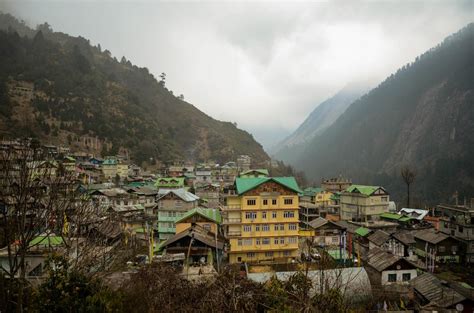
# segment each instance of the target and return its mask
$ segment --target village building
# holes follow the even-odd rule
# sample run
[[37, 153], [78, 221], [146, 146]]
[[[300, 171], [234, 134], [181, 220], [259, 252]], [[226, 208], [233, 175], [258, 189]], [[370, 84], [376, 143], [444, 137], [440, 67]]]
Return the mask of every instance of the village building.
[[153, 185], [159, 189], [167, 189], [184, 188], [184, 178], [182, 177], [166, 177], [168, 178], [163, 177], [159, 177], [158, 179], [157, 177], [155, 184]]
[[249, 169], [251, 170], [242, 171], [239, 175], [239, 177], [244, 178], [249, 178], [264, 177], [268, 177], [269, 175], [269, 173], [267, 169]]
[[471, 199], [470, 205], [455, 205], [441, 204], [436, 207], [436, 215], [440, 217], [440, 226], [439, 230], [444, 233], [450, 235], [463, 242], [466, 247], [466, 255], [465, 260], [469, 263], [474, 263], [474, 199]]
[[344, 191], [352, 185], [352, 181], [349, 179], [348, 179], [341, 176], [337, 177], [328, 179], [323, 179], [321, 184], [321, 188], [331, 193], [342, 192]]
[[104, 177], [107, 179], [115, 178], [115, 177], [117, 174], [117, 159], [114, 157], [109, 157], [103, 161], [101, 165]]
[[172, 236], [158, 246], [158, 250], [163, 250], [163, 255], [175, 255], [184, 254], [185, 258], [185, 273], [196, 272], [189, 269], [189, 267], [201, 267], [207, 265], [212, 266], [215, 262], [217, 266], [222, 262], [225, 240], [223, 236], [212, 232], [205, 228], [197, 224], [193, 224], [192, 226], [187, 228], [183, 231]]
[[187, 212], [180, 218], [176, 220], [176, 233], [179, 233], [185, 230], [195, 224], [199, 225], [204, 228], [216, 234], [220, 233], [219, 228], [222, 223], [222, 217], [218, 209], [214, 209], [202, 208], [198, 207], [190, 210]]
[[216, 208], [220, 206], [220, 190], [221, 188], [219, 184], [213, 184], [209, 183], [209, 184], [198, 185], [197, 183], [195, 187], [194, 188], [194, 194], [196, 194], [200, 199], [202, 207], [203, 206], [209, 208]]
[[195, 185], [204, 184], [211, 184], [212, 182], [212, 172], [210, 167], [206, 166], [199, 166], [201, 167], [197, 167], [195, 173], [196, 178], [194, 183]]
[[298, 195], [301, 191], [293, 177], [261, 177], [257, 178], [237, 178], [235, 183], [236, 191], [234, 195], [227, 195], [226, 204], [223, 208], [225, 215], [225, 224], [227, 228], [227, 234], [230, 244], [229, 259], [230, 263], [269, 261], [275, 261], [288, 262], [298, 256], [298, 227], [299, 219], [298, 215], [299, 203]]
[[341, 220], [364, 222], [375, 220], [379, 220], [382, 213], [388, 212], [389, 196], [388, 192], [383, 187], [375, 186], [352, 185], [341, 193]]
[[425, 262], [427, 269], [434, 261], [435, 265], [441, 263], [460, 263], [464, 253], [464, 248], [462, 242], [449, 235], [442, 233], [431, 228], [416, 231], [414, 235], [416, 243], [415, 247], [416, 247], [415, 253]]
[[237, 166], [237, 167], [240, 172], [250, 170], [251, 166], [251, 157], [247, 155], [239, 155], [236, 162]]
[[158, 236], [159, 240], [165, 240], [173, 236], [176, 232], [176, 221], [185, 215], [191, 209], [198, 207], [198, 203], [199, 197], [189, 192], [182, 188], [178, 189], [170, 189], [166, 190], [160, 189], [158, 199]]
[[417, 267], [402, 257], [390, 253], [378, 248], [373, 248], [369, 253], [367, 259], [366, 267], [372, 286], [383, 286], [397, 284], [403, 284], [408, 285], [410, 280], [417, 277]]
[[342, 237], [345, 232], [345, 228], [334, 222], [325, 219], [321, 217], [319, 217], [309, 223], [309, 226], [314, 230], [313, 244], [319, 246], [332, 248], [339, 247], [342, 241]]
[[414, 308], [419, 312], [472, 312], [474, 308], [474, 301], [473, 301], [454, 289], [450, 287], [448, 283], [437, 278], [432, 273], [424, 273], [409, 282], [411, 286], [413, 287], [416, 307]]

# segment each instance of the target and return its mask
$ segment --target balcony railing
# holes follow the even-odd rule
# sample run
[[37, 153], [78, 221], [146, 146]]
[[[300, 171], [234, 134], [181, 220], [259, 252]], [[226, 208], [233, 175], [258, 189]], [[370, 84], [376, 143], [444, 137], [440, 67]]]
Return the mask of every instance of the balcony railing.
[[241, 231], [228, 231], [227, 235], [230, 236], [241, 236]]

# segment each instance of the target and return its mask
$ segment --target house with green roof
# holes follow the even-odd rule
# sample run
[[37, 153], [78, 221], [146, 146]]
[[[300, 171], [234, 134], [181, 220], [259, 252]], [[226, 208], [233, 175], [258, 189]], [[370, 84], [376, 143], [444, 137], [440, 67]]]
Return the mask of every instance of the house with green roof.
[[389, 194], [382, 186], [352, 185], [341, 193], [340, 199], [341, 213], [341, 220], [361, 222], [375, 221], [380, 220], [380, 215], [389, 211]]
[[185, 178], [183, 177], [159, 177], [155, 182], [154, 186], [160, 189], [164, 189], [183, 188], [184, 186], [184, 182]]
[[268, 177], [269, 175], [269, 171], [266, 169], [249, 169], [251, 170], [247, 170], [240, 173], [239, 177], [244, 178], [249, 178], [264, 177]]
[[117, 168], [118, 162], [116, 158], [108, 157], [110, 158], [105, 159], [100, 166], [101, 166], [102, 171], [105, 178], [108, 179], [115, 178], [115, 177], [117, 174]]
[[327, 206], [332, 203], [331, 199], [332, 193], [320, 187], [309, 187], [305, 189], [304, 188], [303, 194], [301, 197], [301, 201], [309, 202], [321, 206]]
[[299, 196], [302, 192], [294, 177], [238, 177], [235, 181], [235, 194], [226, 197], [226, 206], [222, 209], [226, 212], [225, 231], [230, 242], [229, 263], [235, 263], [247, 262], [252, 263], [266, 261], [290, 262], [298, 257], [299, 215]]
[[218, 228], [222, 223], [222, 217], [220, 212], [218, 209], [214, 209], [197, 207], [188, 211], [182, 216], [176, 220], [176, 232], [177, 234], [185, 230], [195, 224], [199, 225], [208, 230], [214, 233], [219, 233]]

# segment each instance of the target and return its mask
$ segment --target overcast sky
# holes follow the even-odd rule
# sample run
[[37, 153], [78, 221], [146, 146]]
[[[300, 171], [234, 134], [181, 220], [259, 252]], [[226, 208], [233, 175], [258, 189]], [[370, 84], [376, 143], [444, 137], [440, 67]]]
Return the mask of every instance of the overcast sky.
[[184, 94], [186, 100], [213, 117], [222, 120], [237, 122], [239, 127], [248, 130], [262, 143], [267, 146], [279, 140], [297, 127], [317, 105], [349, 83], [368, 82], [375, 85], [396, 69], [443, 40], [447, 36], [471, 22], [474, 14], [473, 1], [398, 1], [266, 2], [221, 2], [91, 1], [0, 1], [0, 9], [23, 19], [31, 26], [47, 21], [54, 30], [89, 39], [93, 45], [100, 43], [103, 49], [108, 49], [119, 59], [124, 56], [138, 66], [146, 67], [157, 77], [162, 72], [167, 73], [167, 86], [177, 94]]

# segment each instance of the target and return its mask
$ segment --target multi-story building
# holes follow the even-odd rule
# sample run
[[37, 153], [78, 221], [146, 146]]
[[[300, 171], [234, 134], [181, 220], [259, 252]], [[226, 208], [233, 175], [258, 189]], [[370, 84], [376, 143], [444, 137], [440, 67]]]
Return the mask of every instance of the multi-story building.
[[341, 209], [341, 220], [346, 220], [362, 222], [373, 221], [377, 221], [382, 213], [388, 212], [389, 200], [389, 194], [383, 187], [375, 186], [352, 185], [341, 193], [340, 203]]
[[230, 263], [246, 262], [273, 261], [287, 262], [298, 256], [298, 228], [299, 219], [298, 214], [299, 202], [298, 195], [301, 191], [293, 177], [260, 177], [258, 178], [237, 178], [235, 182], [235, 193], [226, 196], [226, 205], [223, 209], [225, 214], [226, 234], [230, 242], [229, 259]]
[[352, 181], [349, 179], [348, 179], [341, 176], [337, 177], [328, 179], [322, 181], [321, 186], [324, 190], [334, 193], [339, 192], [341, 192], [345, 190], [352, 185]]
[[117, 170], [116, 174], [122, 179], [124, 179], [128, 177], [129, 169], [129, 165], [125, 163], [118, 163], [117, 166]]
[[250, 169], [251, 165], [251, 157], [247, 155], [239, 155], [237, 159], [237, 166], [240, 172], [241, 171], [245, 171]]
[[117, 159], [113, 157], [107, 157], [102, 163], [101, 165], [104, 176], [107, 179], [113, 178], [116, 176], [117, 172]]
[[158, 235], [160, 240], [165, 240], [173, 236], [176, 231], [176, 220], [180, 219], [188, 211], [198, 206], [199, 197], [187, 191], [183, 188], [178, 189], [172, 189], [166, 190], [160, 189], [158, 199]]
[[437, 206], [434, 214], [440, 218], [439, 229], [442, 232], [450, 235], [463, 242], [466, 248], [466, 254], [465, 261], [468, 263], [474, 263], [474, 199], [471, 199], [471, 202], [470, 206], [466, 204], [462, 205], [456, 205], [442, 204]]

